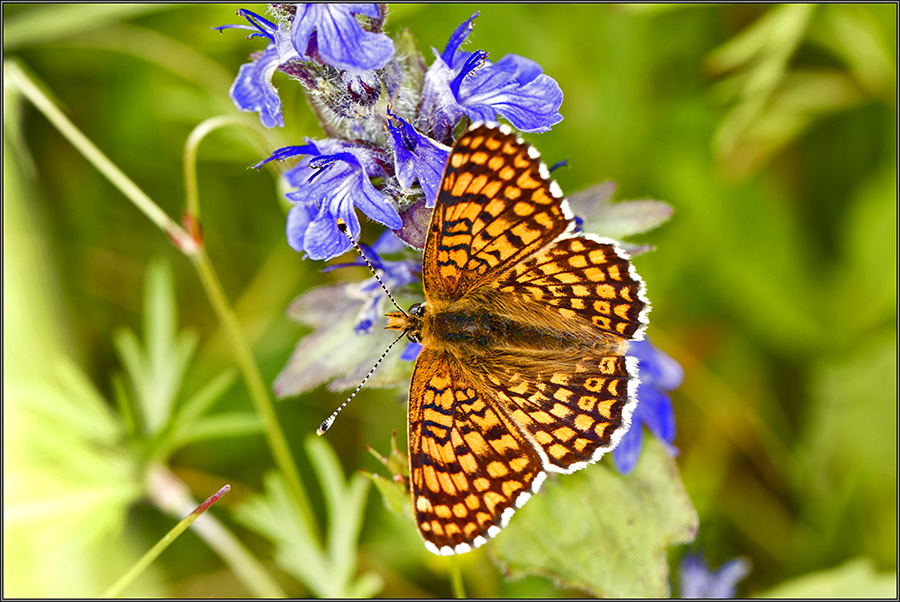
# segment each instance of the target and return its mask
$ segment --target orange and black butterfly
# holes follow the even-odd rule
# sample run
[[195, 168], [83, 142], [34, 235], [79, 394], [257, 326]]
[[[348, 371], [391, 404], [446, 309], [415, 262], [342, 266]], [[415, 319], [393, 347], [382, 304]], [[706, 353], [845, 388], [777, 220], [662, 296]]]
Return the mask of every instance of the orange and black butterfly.
[[641, 278], [615, 241], [578, 232], [568, 204], [534, 148], [503, 126], [475, 124], [459, 138], [448, 159], [422, 257], [425, 301], [404, 312], [388, 313], [389, 329], [399, 330], [424, 346], [414, 367], [409, 396], [409, 454], [412, 501], [418, 527], [428, 549], [439, 554], [464, 553], [483, 544], [507, 524], [513, 513], [539, 489], [548, 472], [568, 473], [581, 469], [614, 448], [628, 428], [636, 402], [637, 360], [626, 355], [629, 341], [642, 339], [649, 309]]

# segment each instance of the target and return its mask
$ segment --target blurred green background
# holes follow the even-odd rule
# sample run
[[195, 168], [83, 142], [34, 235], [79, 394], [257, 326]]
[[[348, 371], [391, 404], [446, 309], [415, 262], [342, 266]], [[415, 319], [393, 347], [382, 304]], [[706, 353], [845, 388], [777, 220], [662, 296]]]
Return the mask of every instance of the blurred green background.
[[[547, 134], [530, 135], [549, 165], [568, 158], [568, 167], [555, 173], [564, 191], [574, 192], [602, 180], [616, 180], [619, 199], [656, 198], [676, 209], [671, 222], [639, 238], [658, 249], [635, 260], [653, 303], [650, 339], [685, 367], [685, 383], [673, 393], [682, 478], [701, 519], [696, 542], [669, 551], [673, 568], [685, 549], [702, 550], [713, 568], [739, 555], [752, 561], [752, 573], [737, 587], [741, 595], [832, 593], [895, 595], [897, 532], [897, 374], [896, 5], [729, 5], [723, 6], [485, 5], [466, 49], [486, 49], [494, 61], [511, 52], [535, 59], [563, 88], [563, 121]], [[4, 80], [4, 587], [5, 596], [98, 596], [174, 524], [148, 499], [139, 461], [152, 453], [120, 441], [123, 361], [114, 342], [121, 327], [141, 333], [148, 264], [168, 264], [177, 301], [177, 325], [198, 338], [177, 399], [194, 396], [234, 363], [191, 263], [38, 113], [11, 93]], [[182, 148], [190, 131], [205, 118], [238, 113], [226, 94], [238, 68], [263, 42], [211, 27], [241, 21], [232, 5], [16, 5], [4, 4], [4, 50], [41, 80], [77, 126], [176, 220], [183, 210]], [[352, 270], [324, 275], [285, 245], [285, 211], [272, 173], [247, 169], [271, 149], [321, 135], [297, 85], [278, 75], [287, 128], [266, 133], [271, 146], [260, 150], [234, 129], [215, 133], [200, 147], [199, 175], [203, 229], [209, 253], [269, 384], [307, 330], [284, 313], [290, 299], [318, 284], [366, 277]], [[271, 543], [234, 520], [230, 510], [260, 490], [273, 461], [257, 425], [221, 427], [216, 436], [194, 435], [165, 462], [200, 501], [228, 482], [234, 489], [212, 510], [261, 561], [287, 595], [311, 595], [307, 585], [275, 567]], [[381, 596], [450, 596], [447, 564], [426, 552], [406, 522], [386, 510], [378, 493], [370, 488], [360, 538], [358, 569], [379, 575]], [[241, 597], [250, 593], [203, 541], [188, 531], [125, 594], [140, 595]], [[327, 437], [347, 475], [380, 469], [365, 445], [387, 453], [391, 431], [405, 432], [405, 409], [396, 390], [364, 389]], [[320, 390], [276, 405], [318, 516], [326, 516], [304, 440], [345, 396]], [[429, 62], [456, 26], [476, 10], [473, 5], [398, 5], [390, 8], [387, 31], [410, 28]], [[469, 596], [579, 596], [537, 576], [510, 583], [476, 555], [459, 563]], [[243, 382], [229, 379], [210, 414], [240, 417], [253, 411]], [[95, 420], [72, 398], [93, 396]]]

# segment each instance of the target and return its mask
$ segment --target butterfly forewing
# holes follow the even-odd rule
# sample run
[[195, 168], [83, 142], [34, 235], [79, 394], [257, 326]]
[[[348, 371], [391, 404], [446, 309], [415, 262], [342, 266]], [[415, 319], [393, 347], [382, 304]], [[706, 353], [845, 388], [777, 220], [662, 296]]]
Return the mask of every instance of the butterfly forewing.
[[423, 261], [423, 280], [426, 294], [436, 299], [457, 299], [478, 284], [489, 280], [575, 226], [561, 202], [562, 193], [554, 183], [533, 147], [525, 144], [505, 127], [494, 128], [482, 126], [471, 129], [461, 136], [448, 160], [426, 243]]

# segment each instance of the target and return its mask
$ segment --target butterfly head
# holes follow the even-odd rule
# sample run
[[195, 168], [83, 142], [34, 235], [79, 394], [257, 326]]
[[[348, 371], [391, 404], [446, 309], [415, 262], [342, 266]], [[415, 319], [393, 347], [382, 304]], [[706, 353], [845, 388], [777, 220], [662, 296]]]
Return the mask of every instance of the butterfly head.
[[418, 303], [411, 306], [409, 310], [406, 314], [399, 312], [393, 312], [387, 313], [388, 323], [386, 329], [403, 331], [409, 340], [417, 343], [421, 342], [422, 319], [425, 314], [425, 308], [424, 304]]

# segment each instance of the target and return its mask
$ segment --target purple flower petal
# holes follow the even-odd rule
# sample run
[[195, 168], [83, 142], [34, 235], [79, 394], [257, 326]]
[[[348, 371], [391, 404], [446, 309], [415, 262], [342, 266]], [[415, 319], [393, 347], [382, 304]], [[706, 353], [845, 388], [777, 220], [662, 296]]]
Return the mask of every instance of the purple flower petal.
[[250, 63], [242, 65], [229, 93], [236, 107], [242, 111], [260, 112], [260, 122], [266, 127], [284, 127], [281, 104], [279, 95], [271, 80], [280, 63], [279, 54], [274, 44], [270, 44], [258, 59]]
[[725, 599], [734, 598], [737, 583], [748, 575], [750, 571], [750, 564], [745, 558], [736, 558], [725, 563], [716, 571], [710, 571], [707, 567], [702, 554], [689, 554], [683, 556], [680, 566], [680, 589], [682, 598], [706, 598]]
[[399, 117], [392, 116], [392, 120], [399, 122], [399, 127], [390, 122], [388, 128], [391, 134], [391, 139], [394, 152], [395, 169], [398, 182], [405, 189], [410, 189], [416, 180], [424, 192], [427, 208], [435, 205], [446, 162], [451, 149], [420, 133], [412, 126]]
[[294, 46], [301, 55], [309, 59], [308, 52], [311, 35], [316, 34], [317, 53], [325, 63], [339, 69], [366, 70], [381, 69], [394, 54], [394, 42], [385, 34], [365, 31], [353, 15], [357, 13], [374, 17], [378, 16], [378, 8], [373, 4], [299, 4], [297, 8], [292, 27], [292, 38]]
[[634, 470], [640, 455], [643, 439], [643, 434], [640, 422], [633, 415], [631, 427], [624, 435], [617, 446], [613, 451], [613, 458], [615, 467], [621, 474], [625, 475], [629, 474]]

